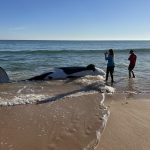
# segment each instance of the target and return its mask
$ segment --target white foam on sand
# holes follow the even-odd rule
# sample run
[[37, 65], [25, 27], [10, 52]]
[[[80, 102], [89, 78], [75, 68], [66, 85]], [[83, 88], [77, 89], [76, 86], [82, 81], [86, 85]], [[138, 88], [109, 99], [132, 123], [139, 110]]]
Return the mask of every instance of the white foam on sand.
[[[99, 91], [95, 90], [92, 90], [88, 91], [80, 91], [73, 94], [72, 94], [65, 96], [60, 97], [59, 95], [57, 96], [53, 96], [38, 94], [19, 94], [19, 95], [12, 98], [13, 99], [9, 99], [1, 98], [0, 96], [0, 106], [11, 106], [18, 105], [33, 104], [37, 104], [35, 103], [40, 102], [44, 101], [43, 102], [48, 99], [49, 99], [49, 102], [54, 100], [55, 99], [62, 99], [67, 98], [78, 97], [86, 95], [91, 95], [97, 93], [99, 93]], [[114, 92], [110, 86], [110, 90], [108, 86], [106, 88], [102, 86], [102, 91], [106, 91], [110, 93]], [[101, 103], [105, 102], [104, 101], [104, 97], [102, 101], [101, 99]], [[20, 92], [21, 91], [17, 92], [20, 93]]]
[[75, 82], [84, 86], [90, 89], [92, 89], [101, 93], [106, 93], [106, 92], [111, 94], [115, 92], [115, 88], [114, 88], [110, 86], [105, 85], [104, 81], [104, 77], [99, 75], [97, 76], [88, 76], [90, 75], [80, 78], [77, 80]]
[[11, 106], [15, 105], [28, 104], [34, 104], [38, 101], [41, 101], [47, 98], [48, 96], [40, 94], [23, 94], [19, 95], [14, 97], [15, 98], [9, 99], [5, 99], [0, 97], [0, 106]]
[[[78, 97], [80, 96], [93, 94], [98, 93], [107, 93], [111, 94], [115, 92], [115, 90], [113, 87], [107, 86], [104, 83], [104, 77], [99, 75], [97, 76], [89, 76], [89, 75], [78, 79], [74, 81], [73, 80], [73, 84], [78, 84], [82, 86], [81, 90], [76, 91], [78, 92], [68, 94], [66, 95], [60, 94], [54, 95], [53, 93], [43, 94], [38, 92], [34, 93], [34, 88], [31, 93], [23, 93], [24, 90], [27, 89], [27, 86], [25, 85], [15, 93], [13, 98], [12, 96], [9, 100], [8, 96], [7, 98], [3, 97], [0, 97], [0, 106], [9, 106], [18, 105], [31, 104], [35, 104], [39, 102], [48, 102], [59, 99], [61, 99], [69, 97]], [[104, 99], [100, 102], [103, 103], [105, 98], [102, 98]], [[64, 93], [67, 91], [63, 91]], [[65, 87], [65, 84], [64, 85]], [[48, 101], [47, 100], [48, 98]]]

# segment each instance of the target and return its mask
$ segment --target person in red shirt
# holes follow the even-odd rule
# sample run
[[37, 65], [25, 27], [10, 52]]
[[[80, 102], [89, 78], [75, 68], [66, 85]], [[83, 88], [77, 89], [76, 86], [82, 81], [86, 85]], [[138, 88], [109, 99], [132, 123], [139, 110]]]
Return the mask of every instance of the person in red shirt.
[[135, 78], [135, 76], [133, 70], [135, 66], [137, 57], [134, 52], [133, 50], [130, 50], [129, 54], [130, 54], [129, 58], [128, 59], [130, 62], [128, 67], [129, 73], [129, 78], [131, 78], [131, 74], [132, 72], [132, 77]]

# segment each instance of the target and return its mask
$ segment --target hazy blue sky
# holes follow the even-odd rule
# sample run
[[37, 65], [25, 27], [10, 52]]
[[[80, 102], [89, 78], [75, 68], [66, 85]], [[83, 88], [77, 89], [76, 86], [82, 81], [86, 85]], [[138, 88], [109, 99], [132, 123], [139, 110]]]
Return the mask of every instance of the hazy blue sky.
[[137, 39], [150, 40], [150, 0], [0, 0], [0, 39], [44, 39], [55, 40], [59, 39], [62, 40], [66, 39], [71, 40], [122, 40], [126, 39], [132, 40]]

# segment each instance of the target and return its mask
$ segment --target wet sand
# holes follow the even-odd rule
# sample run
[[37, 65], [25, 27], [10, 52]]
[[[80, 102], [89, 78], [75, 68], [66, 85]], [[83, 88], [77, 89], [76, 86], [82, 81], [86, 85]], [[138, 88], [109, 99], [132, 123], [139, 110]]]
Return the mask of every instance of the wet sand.
[[[56, 86], [50, 85], [51, 89], [47, 86], [46, 93], [53, 93], [56, 97], [55, 101], [46, 101], [46, 103], [38, 104], [31, 104], [11, 106], [4, 106], [0, 107], [0, 150], [71, 150], [93, 150], [96, 145], [96, 150], [149, 150], [150, 144], [149, 140], [150, 138], [150, 104], [149, 95], [136, 95], [135, 93], [115, 94], [111, 96], [107, 95], [105, 101], [106, 107], [100, 104], [103, 97], [101, 93], [85, 95], [80, 95], [81, 90], [86, 93], [87, 89], [83, 87], [73, 85], [68, 83], [67, 85], [53, 84]], [[37, 90], [42, 94], [42, 87]], [[107, 124], [106, 123], [108, 115], [109, 117]], [[110, 110], [110, 117], [109, 115]]]
[[106, 127], [101, 138], [101, 140], [97, 148], [97, 150], [149, 150], [150, 148], [150, 100], [148, 95], [144, 97], [144, 94], [141, 98], [137, 95], [133, 96], [131, 93], [130, 95], [118, 96], [114, 96], [111, 98], [107, 97], [106, 104], [106, 105], [110, 106], [110, 116], [107, 123]]
[[99, 143], [98, 139], [104, 128], [105, 124], [103, 117], [105, 113], [107, 116], [107, 110], [102, 106], [100, 106], [100, 100], [102, 99], [102, 95], [100, 93], [98, 94], [68, 98], [60, 100], [43, 104], [37, 104], [21, 105], [4, 107], [0, 107], [0, 150], [61, 150], [72, 150], [93, 149]]

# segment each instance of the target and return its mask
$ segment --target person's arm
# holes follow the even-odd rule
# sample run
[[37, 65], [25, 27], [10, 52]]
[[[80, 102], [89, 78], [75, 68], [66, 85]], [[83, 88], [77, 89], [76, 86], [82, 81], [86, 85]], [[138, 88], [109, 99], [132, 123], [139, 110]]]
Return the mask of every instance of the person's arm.
[[128, 59], [129, 61], [131, 58], [131, 54]]
[[137, 57], [138, 56], [134, 55], [134, 60], [136, 64]]
[[103, 54], [105, 54], [105, 60], [108, 60], [108, 53], [107, 52]]
[[135, 62], [137, 60], [137, 56], [135, 54]]

